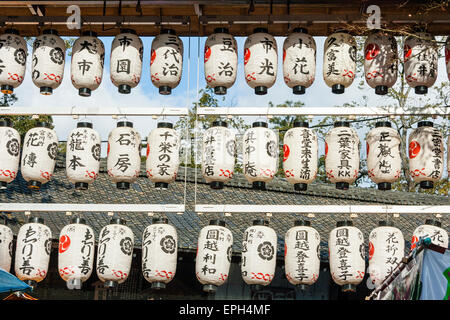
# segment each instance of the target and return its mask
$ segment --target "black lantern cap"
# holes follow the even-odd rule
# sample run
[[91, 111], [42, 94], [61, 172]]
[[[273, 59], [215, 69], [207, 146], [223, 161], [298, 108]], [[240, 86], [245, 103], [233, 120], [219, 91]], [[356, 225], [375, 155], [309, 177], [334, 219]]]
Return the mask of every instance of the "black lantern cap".
[[43, 34], [48, 35], [48, 34], [57, 35], [57, 36], [59, 35], [57, 30], [55, 29], [45, 29], [44, 31], [43, 29]]
[[224, 220], [217, 219], [213, 219], [209, 221], [209, 225], [212, 225], [225, 227], [226, 224]]
[[265, 86], [256, 86], [254, 90], [255, 90], [255, 94], [258, 95], [263, 95], [267, 94], [267, 87]]
[[36, 190], [40, 189], [40, 188], [42, 184], [40, 181], [30, 180], [29, 182], [28, 180], [27, 187], [30, 189], [36, 189]]
[[77, 128], [93, 128], [93, 124], [91, 122], [87, 122], [83, 121], [85, 122], [78, 122], [77, 124]]
[[8, 118], [2, 118], [4, 119], [0, 119], [0, 127], [12, 127], [12, 121]]
[[97, 33], [93, 31], [89, 30], [84, 31], [82, 32], [82, 36], [86, 36], [97, 37]]
[[128, 127], [132, 128], [133, 127], [133, 123], [130, 121], [124, 121], [126, 120], [117, 122], [117, 127]]
[[380, 85], [375, 87], [375, 94], [380, 95], [386, 95], [388, 92], [388, 87], [383, 85]]
[[214, 33], [222, 33], [229, 34], [229, 29], [224, 27], [219, 27], [214, 29]]
[[110, 224], [115, 224], [126, 225], [126, 220], [121, 218], [113, 218], [110, 220]]
[[152, 219], [152, 224], [168, 224], [168, 218], [161, 217], [157, 217]]
[[3, 181], [0, 181], [0, 190], [8, 189], [7, 188], [7, 184], [8, 186], [7, 182]]
[[257, 219], [253, 221], [253, 225], [256, 226], [258, 225], [263, 226], [269, 226], [269, 220], [264, 219], [260, 218], [262, 219]]
[[334, 125], [335, 129], [337, 127], [350, 127], [350, 123], [346, 121], [336, 121], [335, 123], [334, 121]]
[[128, 182], [117, 182], [116, 185], [117, 189], [126, 190], [128, 190], [130, 187], [130, 183]]
[[303, 33], [307, 34], [308, 32], [309, 31], [305, 28], [301, 27], [296, 27], [298, 28], [294, 28], [293, 31], [295, 33]]
[[53, 89], [51, 87], [43, 86], [44, 87], [40, 87], [40, 93], [43, 95], [51, 95], [53, 93]]
[[346, 220], [342, 221], [338, 221], [336, 225], [336, 227], [349, 226], [353, 226], [353, 222], [350, 220]]
[[131, 91], [131, 87], [130, 85], [122, 84], [118, 86], [118, 92], [124, 94], [129, 94]]
[[268, 126], [267, 122], [259, 121], [255, 122], [253, 122], [252, 127], [263, 127], [267, 128]]
[[336, 182], [336, 188], [342, 190], [348, 190], [349, 188], [349, 183], [347, 182]]
[[391, 122], [387, 121], [378, 121], [380, 122], [376, 122], [375, 126], [376, 128], [381, 127], [392, 127]]
[[345, 92], [345, 86], [340, 84], [336, 84], [332, 85], [332, 93], [337, 94], [341, 94]]
[[421, 121], [420, 122], [419, 121], [417, 125], [418, 129], [420, 127], [433, 127], [433, 125], [434, 125], [432, 121]]
[[37, 223], [44, 224], [44, 219], [40, 217], [29, 217], [28, 219], [28, 223]]
[[379, 190], [391, 190], [392, 186], [390, 182], [381, 182], [377, 184]]
[[308, 220], [297, 220], [294, 222], [294, 226], [311, 226], [311, 222]]
[[297, 191], [306, 191], [308, 186], [308, 184], [304, 183], [298, 183], [294, 184], [294, 190]]
[[432, 219], [426, 219], [425, 224], [427, 225], [431, 225], [435, 226], [440, 227], [442, 226], [440, 221], [439, 221]]
[[172, 29], [162, 29], [160, 33], [161, 34], [167, 34], [176, 35], [176, 31]]
[[378, 226], [394, 226], [394, 222], [392, 221], [387, 221], [381, 220], [383, 221], [379, 221]]
[[172, 129], [173, 128], [173, 124], [169, 122], [160, 122], [157, 124], [157, 128], [168, 128]]
[[169, 184], [165, 182], [155, 182], [155, 188], [158, 189], [167, 189], [169, 185]]
[[220, 190], [218, 189], [223, 189], [224, 187], [224, 183], [220, 181], [211, 181], [210, 184], [211, 189]]
[[172, 90], [173, 89], [169, 86], [160, 86], [159, 89], [159, 93], [162, 95], [170, 95]]
[[2, 84], [4, 85], [1, 85], [0, 89], [2, 93], [7, 94], [12, 94], [14, 90], [14, 87], [10, 85]]
[[299, 86], [295, 86], [291, 89], [293, 89], [293, 94], [300, 95], [305, 94], [306, 90], [306, 87], [305, 86], [297, 85]]
[[85, 182], [76, 182], [75, 185], [75, 189], [78, 190], [87, 190], [89, 188], [89, 184]]
[[84, 218], [78, 217], [73, 217], [70, 221], [71, 224], [86, 224], [86, 220]]
[[265, 182], [261, 181], [254, 181], [252, 184], [252, 188], [255, 190], [266, 190]]
[[90, 97], [91, 95], [91, 89], [87, 88], [80, 88], [79, 91], [79, 96], [86, 97]]
[[214, 93], [217, 95], [225, 95], [227, 92], [227, 88], [224, 86], [218, 86], [214, 87]]
[[20, 35], [19, 30], [12, 28], [8, 29], [6, 29], [5, 32], [5, 34], [9, 34]]
[[428, 87], [427, 87], [423, 85], [419, 85], [421, 86], [416, 86], [415, 89], [415, 93], [419, 95], [426, 94], [427, 94], [428, 90]]
[[213, 121], [211, 127], [223, 127], [227, 128], [228, 127], [228, 123], [226, 121], [222, 120], [215, 120], [217, 121]]
[[128, 33], [132, 34], [137, 35], [136, 31], [133, 29], [128, 28], [124, 28], [119, 31], [122, 33]]
[[254, 29], [253, 32], [254, 33], [268, 33], [268, 29], [263, 27], [258, 27]]
[[36, 127], [42, 127], [51, 128], [51, 124], [49, 122], [43, 121], [40, 121], [36, 122], [35, 128]]
[[305, 121], [297, 120], [295, 121], [294, 122], [293, 127], [300, 127], [309, 128], [309, 122]]

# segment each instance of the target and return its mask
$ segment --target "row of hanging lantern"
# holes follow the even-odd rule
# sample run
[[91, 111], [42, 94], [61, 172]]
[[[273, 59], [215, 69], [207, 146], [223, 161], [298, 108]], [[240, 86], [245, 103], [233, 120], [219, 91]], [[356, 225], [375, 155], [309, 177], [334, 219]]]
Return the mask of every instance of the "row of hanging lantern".
[[[294, 126], [285, 133], [283, 144], [283, 170], [288, 183], [293, 184], [296, 191], [306, 191], [308, 185], [316, 179], [318, 168], [318, 138], [307, 122], [295, 121]], [[360, 162], [360, 142], [357, 131], [350, 127], [350, 122], [340, 121], [334, 123], [334, 127], [325, 136], [325, 168], [327, 177], [339, 189], [345, 190], [358, 178]], [[425, 189], [433, 188], [434, 184], [442, 178], [444, 166], [444, 155], [443, 134], [429, 121], [420, 121], [409, 137], [409, 160], [410, 174], [415, 182]], [[266, 122], [257, 121], [243, 134], [243, 169], [245, 178], [258, 190], [265, 190], [265, 184], [273, 179], [278, 168], [278, 138], [274, 131], [269, 129]], [[377, 122], [367, 136], [367, 165], [369, 178], [377, 184], [379, 190], [391, 190], [391, 184], [400, 178], [402, 167], [402, 160], [400, 154], [400, 136], [388, 121]], [[206, 181], [214, 189], [221, 189], [225, 183], [232, 179], [236, 155], [236, 139], [234, 133], [228, 128], [226, 121], [215, 121], [210, 128], [206, 130], [203, 136], [202, 173]], [[447, 168], [450, 168], [450, 152], [447, 156]], [[450, 151], [450, 137], [447, 142], [447, 147]]]
[[[195, 270], [196, 276], [206, 292], [213, 292], [228, 280], [232, 256], [233, 235], [222, 219], [210, 220], [209, 225], [202, 228], [198, 237]], [[151, 224], [143, 231], [141, 264], [143, 277], [156, 289], [163, 289], [175, 276], [177, 265], [178, 238], [176, 229], [168, 223], [168, 218], [153, 218]], [[83, 218], [76, 217], [60, 231], [58, 250], [58, 270], [62, 279], [67, 282], [69, 288], [80, 289], [82, 285], [92, 274], [94, 262], [95, 240], [94, 231]], [[330, 272], [334, 282], [341, 286], [344, 291], [353, 291], [365, 276], [365, 253], [363, 233], [349, 220], [337, 222], [336, 228], [331, 231], [328, 239]], [[134, 244], [134, 235], [124, 219], [112, 218], [109, 224], [101, 229], [97, 249], [96, 274], [106, 287], [114, 287], [126, 281], [130, 273]], [[311, 225], [310, 221], [296, 220], [293, 226], [285, 233], [284, 257], [286, 278], [292, 284], [304, 289], [318, 280], [320, 272], [320, 235]], [[244, 282], [253, 286], [257, 290], [271, 283], [275, 275], [277, 252], [277, 235], [266, 219], [257, 219], [245, 230], [242, 245], [241, 272]], [[45, 279], [48, 271], [52, 239], [52, 233], [42, 218], [31, 217], [20, 229], [17, 236], [15, 263], [15, 273], [18, 278], [33, 286]], [[390, 222], [380, 221], [379, 226], [369, 233], [369, 275], [377, 287], [400, 263], [404, 253], [405, 241], [401, 231]], [[421, 239], [430, 238], [431, 243], [448, 248], [448, 235], [437, 220], [427, 219], [425, 223], [414, 230], [411, 246], [412, 251]], [[0, 267], [9, 272], [11, 266], [13, 251], [13, 233], [7, 225], [0, 225]]]
[[[54, 171], [58, 149], [58, 139], [56, 133], [47, 122], [38, 122], [35, 128], [30, 129], [25, 135], [22, 154], [20, 158], [20, 135], [12, 126], [11, 121], [3, 118], [0, 122], [0, 164], [1, 168], [0, 187], [4, 189], [16, 178], [20, 162], [22, 175], [27, 182], [30, 189], [39, 189], [44, 184], [51, 180]], [[79, 190], [85, 190], [98, 178], [100, 167], [101, 144], [100, 136], [90, 122], [79, 122], [76, 128], [69, 133], [66, 149], [66, 173], [69, 181], [75, 184], [75, 188]], [[117, 127], [110, 132], [108, 139], [107, 162], [107, 173], [119, 189], [128, 189], [131, 183], [135, 181], [139, 175], [141, 164], [141, 138], [139, 133], [133, 129], [133, 123], [125, 120], [117, 122]], [[155, 183], [155, 187], [164, 189], [176, 179], [179, 163], [180, 139], [178, 134], [173, 128], [172, 122], [159, 122], [156, 128], [151, 131], [147, 138], [146, 168], [147, 176], [151, 181]]]
[[[268, 88], [273, 86], [277, 77], [278, 61], [277, 44], [275, 38], [269, 34], [267, 29], [259, 27], [246, 39], [244, 47], [244, 71], [246, 82], [259, 95], [267, 94]], [[376, 94], [385, 95], [397, 80], [398, 64], [397, 43], [393, 35], [376, 29], [367, 37], [364, 47], [364, 76], [369, 86], [375, 89]], [[287, 86], [292, 89], [294, 94], [304, 94], [306, 89], [312, 85], [315, 79], [316, 59], [316, 46], [315, 41], [305, 28], [295, 28], [283, 43], [283, 77]], [[215, 93], [222, 95], [233, 85], [236, 79], [238, 65], [236, 40], [226, 28], [216, 28], [213, 34], [207, 38], [204, 49], [204, 73], [207, 84], [214, 88]], [[32, 79], [42, 94], [49, 95], [60, 85], [64, 75], [66, 45], [55, 29], [47, 29], [34, 41], [32, 59]], [[334, 94], [341, 94], [353, 83], [356, 72], [356, 57], [357, 51], [355, 38], [345, 30], [338, 30], [325, 39], [323, 70], [323, 78]], [[163, 29], [153, 40], [151, 48], [150, 71], [152, 84], [159, 88], [160, 94], [167, 95], [178, 86], [181, 79], [183, 63], [183, 43], [173, 29]], [[426, 94], [437, 78], [438, 52], [432, 35], [425, 32], [418, 32], [405, 39], [404, 49], [405, 77], [409, 86], [415, 89], [415, 94]], [[103, 43], [94, 32], [86, 30], [74, 43], [72, 51], [71, 72], [71, 81], [81, 96], [90, 96], [92, 91], [98, 88], [102, 80], [105, 52]], [[133, 29], [122, 29], [112, 42], [110, 65], [111, 80], [120, 93], [127, 94], [140, 83], [143, 58], [143, 42]], [[26, 43], [17, 30], [9, 29], [0, 38], [0, 55], [2, 63], [0, 71], [0, 84], [2, 93], [12, 93], [14, 89], [22, 83], [24, 77], [27, 52]], [[445, 49], [447, 72], [450, 80], [450, 37], [448, 37]]]

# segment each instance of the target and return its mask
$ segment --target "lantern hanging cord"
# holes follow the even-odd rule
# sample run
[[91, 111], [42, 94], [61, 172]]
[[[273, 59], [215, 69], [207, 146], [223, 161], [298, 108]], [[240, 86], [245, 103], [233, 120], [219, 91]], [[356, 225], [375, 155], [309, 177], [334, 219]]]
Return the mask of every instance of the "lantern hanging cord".
[[[199, 76], [200, 54], [200, 37], [197, 37], [197, 82], [196, 95], [197, 107], [198, 109], [199, 93]], [[194, 180], [194, 205], [198, 204], [197, 203], [197, 152], [195, 152], [194, 159], [194, 173], [195, 175]], [[195, 128], [194, 133], [195, 137], [194, 142], [194, 150], [196, 150], [198, 143], [197, 138], [198, 140], [198, 116], [196, 111], [195, 120]]]
[[[183, 198], [185, 208], [186, 208], [187, 194], [187, 169], [188, 155], [190, 139], [189, 138], [189, 121], [187, 117], [186, 118], [186, 122], [185, 135], [186, 139], [185, 148], [185, 156], [184, 177], [184, 200]], [[188, 48], [188, 78], [187, 91], [186, 98], [187, 108], [189, 111], [190, 101], [190, 93], [189, 95], [190, 87], [190, 66], [191, 32], [191, 25], [189, 22]]]

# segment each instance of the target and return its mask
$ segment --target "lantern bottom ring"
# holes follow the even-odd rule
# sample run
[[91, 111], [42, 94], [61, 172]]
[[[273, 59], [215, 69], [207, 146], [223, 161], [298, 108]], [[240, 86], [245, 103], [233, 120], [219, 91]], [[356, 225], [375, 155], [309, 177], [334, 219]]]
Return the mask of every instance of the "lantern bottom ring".
[[14, 89], [13, 86], [9, 85], [1, 85], [1, 92], [4, 94], [12, 94]]
[[78, 290], [82, 288], [82, 283], [81, 279], [75, 278], [71, 279], [70, 278], [67, 282], [67, 287], [70, 289], [78, 289]]
[[425, 189], [431, 189], [435, 186], [434, 185], [433, 181], [421, 181], [420, 184], [420, 188]]
[[251, 290], [255, 292], [260, 291], [263, 289], [263, 286], [259, 284], [254, 284], [250, 285]]
[[51, 95], [53, 93], [53, 89], [50, 87], [40, 87], [40, 93], [43, 95]]
[[0, 189], [2, 190], [7, 189], [7, 183], [3, 181], [0, 181]]
[[304, 284], [300, 284], [296, 286], [302, 291], [307, 291], [309, 287], [309, 286]]
[[265, 86], [256, 86], [255, 89], [255, 94], [258, 95], [263, 95], [267, 94], [267, 87]]
[[165, 182], [155, 182], [155, 188], [158, 189], [164, 189], [164, 190], [168, 188], [169, 184]]
[[305, 90], [306, 90], [305, 86], [297, 85], [299, 86], [294, 86], [293, 89], [293, 94], [302, 95], [300, 94], [305, 94]]
[[107, 288], [114, 288], [118, 286], [118, 283], [116, 281], [108, 280], [104, 282], [104, 287]]
[[426, 94], [428, 91], [428, 87], [422, 85], [420, 86], [416, 86], [415, 89], [415, 94]]
[[343, 94], [345, 90], [345, 86], [340, 84], [336, 84], [332, 86], [332, 93], [337, 94]]
[[386, 95], [388, 92], [388, 87], [386, 86], [380, 85], [375, 87], [375, 93], [378, 95]]
[[342, 292], [356, 292], [356, 286], [352, 284], [346, 284], [342, 286]]
[[213, 189], [223, 189], [224, 187], [224, 183], [219, 181], [213, 181], [210, 183], [210, 187]]
[[28, 183], [28, 188], [31, 189], [35, 189], [37, 190], [41, 188], [42, 183], [40, 181], [30, 180]]
[[209, 293], [215, 293], [217, 290], [217, 286], [215, 285], [209, 284], [207, 284], [203, 286], [203, 291]]
[[159, 89], [159, 93], [163, 95], [170, 95], [171, 93], [172, 88], [168, 86], [160, 86]]
[[164, 289], [166, 288], [166, 284], [162, 282], [153, 282], [151, 286], [151, 288], [157, 290]]
[[118, 86], [118, 92], [124, 94], [129, 94], [131, 91], [131, 86], [124, 84]]
[[261, 181], [254, 181], [252, 184], [253, 189], [258, 190], [266, 190], [265, 182]]
[[130, 183], [128, 182], [117, 182], [116, 185], [117, 188], [123, 190], [128, 190], [130, 187]]
[[382, 183], [378, 183], [378, 189], [381, 190], [391, 190], [391, 183], [387, 182], [380, 182]]
[[89, 184], [84, 182], [76, 182], [75, 185], [75, 189], [78, 190], [87, 190], [89, 186]]
[[347, 182], [337, 182], [336, 184], [336, 188], [342, 190], [348, 190], [349, 188], [349, 183]]
[[87, 88], [80, 88], [79, 91], [79, 95], [85, 97], [90, 97], [91, 95], [91, 89]]
[[216, 86], [218, 87], [214, 87], [214, 93], [217, 95], [225, 95], [227, 92], [227, 88], [223, 86]]
[[304, 183], [298, 183], [294, 184], [294, 190], [297, 191], [306, 191], [307, 189], [308, 184]]
[[24, 282], [28, 285], [32, 287], [35, 287], [37, 285], [37, 281], [33, 280], [23, 280], [23, 282]]

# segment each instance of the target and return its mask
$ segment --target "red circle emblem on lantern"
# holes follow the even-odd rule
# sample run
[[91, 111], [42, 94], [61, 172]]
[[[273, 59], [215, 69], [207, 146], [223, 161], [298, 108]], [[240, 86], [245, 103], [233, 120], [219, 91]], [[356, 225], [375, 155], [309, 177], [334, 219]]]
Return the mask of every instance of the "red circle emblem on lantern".
[[209, 46], [205, 46], [204, 53], [204, 62], [206, 63], [209, 59], [211, 55], [211, 48]]
[[60, 237], [59, 244], [59, 253], [64, 253], [69, 247], [71, 242], [69, 236], [65, 235], [64, 235]]
[[369, 260], [371, 260], [373, 256], [374, 252], [374, 247], [372, 243], [373, 242], [369, 242]]
[[421, 148], [419, 143], [416, 141], [411, 141], [409, 145], [409, 158], [412, 159], [416, 157], [420, 152]]
[[378, 45], [374, 43], [370, 43], [366, 48], [365, 53], [365, 59], [367, 60], [371, 60], [373, 59], [379, 54], [380, 50], [379, 46]]
[[148, 158], [150, 150], [150, 147], [148, 143], [147, 145], [147, 149], [146, 154], [147, 158]]
[[325, 141], [325, 158], [327, 156], [328, 150], [328, 145]]
[[284, 144], [283, 147], [283, 152], [284, 150], [283, 156], [284, 154], [283, 158], [283, 162], [287, 160], [289, 156], [290, 152], [290, 149], [288, 145]]
[[283, 49], [283, 63], [285, 61], [286, 55], [286, 51], [287, 50]]
[[446, 48], [445, 51], [445, 59], [447, 65], [450, 61], [450, 49], [448, 48]]
[[108, 141], [107, 150], [107, 155], [109, 155], [110, 149], [110, 144]]
[[150, 65], [152, 65], [156, 57], [156, 53], [154, 49], [152, 49], [151, 54], [151, 58]]
[[411, 243], [411, 250], [413, 250], [416, 246], [418, 242], [418, 238], [415, 236], [413, 236]]
[[248, 62], [250, 58], [251, 53], [249, 49], [247, 48], [245, 48], [244, 55], [244, 64], [245, 66]]
[[370, 148], [368, 143], [366, 141], [366, 145], [367, 157], [369, 154], [369, 148]]
[[411, 56], [412, 52], [412, 50], [410, 46], [409, 45], [405, 45], [404, 48], [404, 58], [407, 59]]
[[284, 249], [284, 257], [286, 257], [287, 251], [287, 247], [285, 243], [284, 247], [285, 251]]

